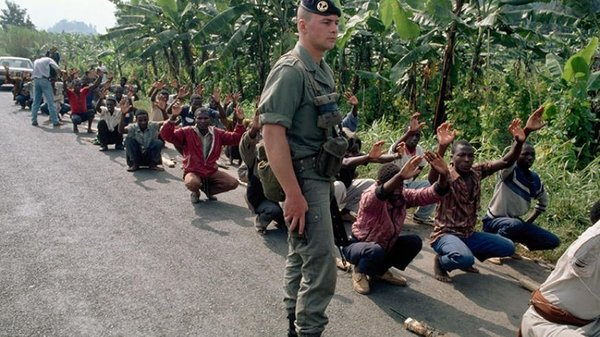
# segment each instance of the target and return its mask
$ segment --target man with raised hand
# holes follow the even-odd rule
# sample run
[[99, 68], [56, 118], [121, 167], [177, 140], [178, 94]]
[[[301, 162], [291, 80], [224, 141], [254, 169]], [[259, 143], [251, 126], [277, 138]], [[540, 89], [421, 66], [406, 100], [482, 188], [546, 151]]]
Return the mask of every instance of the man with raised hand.
[[172, 113], [168, 121], [164, 123], [160, 131], [161, 138], [171, 143], [182, 152], [183, 159], [184, 181], [185, 185], [191, 192], [191, 203], [199, 203], [200, 191], [204, 192], [209, 200], [216, 200], [214, 195], [235, 189], [239, 184], [238, 180], [225, 172], [218, 169], [217, 163], [223, 146], [238, 144], [245, 129], [242, 123], [244, 116], [242, 109], [238, 107], [235, 111], [236, 125], [233, 132], [228, 132], [210, 125], [210, 119], [207, 108], [201, 107], [195, 111], [195, 125], [176, 128], [177, 118], [180, 114], [183, 107], [180, 101], [176, 101], [171, 108]]
[[[434, 258], [434, 272], [436, 279], [445, 282], [452, 282], [448, 272], [459, 268], [464, 271], [478, 273], [478, 269], [473, 266], [476, 258], [481, 261], [494, 257], [502, 257], [514, 255], [514, 243], [500, 235], [475, 231], [480, 203], [481, 187], [481, 180], [500, 170], [505, 169], [513, 165], [518, 158], [528, 134], [545, 126], [542, 119], [543, 107], [540, 107], [530, 116], [524, 129], [520, 126], [522, 120], [515, 118], [507, 129], [514, 138], [513, 143], [508, 153], [501, 159], [474, 165], [475, 151], [472, 145], [465, 140], [459, 140], [452, 144], [452, 155], [450, 171], [450, 184], [451, 192], [439, 201], [435, 220], [434, 229], [431, 234], [431, 245], [436, 254]], [[455, 133], [451, 128], [450, 123], [446, 122], [437, 128], [438, 148], [438, 154], [442, 157], [449, 146], [455, 138]], [[429, 183], [435, 182], [439, 175], [434, 169], [429, 172]]]

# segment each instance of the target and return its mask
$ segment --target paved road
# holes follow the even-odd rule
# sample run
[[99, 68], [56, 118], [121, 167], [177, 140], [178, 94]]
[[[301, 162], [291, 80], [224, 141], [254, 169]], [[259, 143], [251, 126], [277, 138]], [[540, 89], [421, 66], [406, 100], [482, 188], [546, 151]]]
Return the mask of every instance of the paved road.
[[[31, 127], [29, 110], [22, 111], [12, 104], [11, 93], [5, 90], [0, 93], [0, 112], [2, 120], [0, 173], [0, 336], [285, 336], [287, 323], [282, 302], [282, 277], [286, 250], [285, 233], [274, 229], [264, 238], [254, 233], [252, 218], [242, 198], [243, 188], [219, 196], [219, 201], [192, 205], [182, 183], [180, 168], [169, 168], [164, 172], [141, 171], [128, 174], [123, 152], [111, 151], [102, 153], [90, 143], [91, 135], [72, 133], [70, 122], [57, 130], [44, 123], [48, 117], [40, 116], [40, 127]], [[404, 274], [411, 283], [405, 289], [377, 283], [368, 297], [352, 292], [350, 275], [339, 271], [336, 294], [328, 310], [330, 321], [324, 336], [414, 336], [402, 328], [403, 316], [410, 316], [456, 336], [514, 336], [518, 322], [527, 305], [529, 294], [505, 273], [525, 274], [540, 282], [548, 273], [531, 261], [511, 261], [503, 266], [477, 263], [483, 274], [454, 273], [454, 284], [442, 284], [432, 278], [432, 252], [426, 240], [422, 251]], [[430, 228], [407, 224], [406, 229], [428, 237]]]

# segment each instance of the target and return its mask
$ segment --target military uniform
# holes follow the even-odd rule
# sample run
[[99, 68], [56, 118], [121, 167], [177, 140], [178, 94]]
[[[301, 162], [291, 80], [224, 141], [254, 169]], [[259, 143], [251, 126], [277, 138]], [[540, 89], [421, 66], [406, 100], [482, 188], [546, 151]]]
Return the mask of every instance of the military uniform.
[[325, 130], [317, 126], [318, 110], [314, 103], [315, 93], [309, 76], [312, 76], [324, 94], [332, 93], [336, 89], [332, 71], [323, 59], [317, 65], [302, 45], [298, 43], [291, 53], [284, 55], [271, 70], [261, 97], [259, 108], [261, 112], [260, 120], [262, 125], [275, 124], [285, 127], [295, 169], [301, 188], [309, 209], [305, 218], [305, 232], [301, 238], [295, 230], [288, 235], [289, 252], [287, 258], [285, 273], [285, 304], [289, 314], [296, 314], [296, 331], [301, 335], [321, 334], [328, 321], [325, 310], [334, 293], [336, 282], [335, 252], [330, 209], [330, 195], [334, 178], [320, 176], [313, 167], [314, 159], [326, 138]]

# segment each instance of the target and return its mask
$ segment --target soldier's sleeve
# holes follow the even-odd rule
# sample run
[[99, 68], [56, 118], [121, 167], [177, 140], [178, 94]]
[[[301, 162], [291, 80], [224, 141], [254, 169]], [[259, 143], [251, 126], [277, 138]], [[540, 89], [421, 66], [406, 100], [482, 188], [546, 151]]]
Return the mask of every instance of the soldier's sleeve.
[[262, 93], [259, 108], [261, 112], [260, 120], [261, 124], [276, 124], [281, 125], [287, 128], [291, 127], [294, 115], [301, 103], [305, 91], [302, 70], [294, 66], [294, 62], [298, 61], [294, 59], [282, 62], [275, 66], [269, 75]]

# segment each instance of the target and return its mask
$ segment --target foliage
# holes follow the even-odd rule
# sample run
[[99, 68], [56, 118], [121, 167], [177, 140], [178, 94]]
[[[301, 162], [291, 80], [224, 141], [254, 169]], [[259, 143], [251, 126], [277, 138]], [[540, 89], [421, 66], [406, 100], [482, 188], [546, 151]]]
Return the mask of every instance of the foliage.
[[27, 13], [26, 9], [21, 8], [17, 3], [7, 0], [5, 2], [7, 8], [1, 10], [0, 19], [0, 26], [5, 30], [11, 26], [24, 27], [34, 29], [35, 27]]
[[0, 49], [2, 49], [5, 54], [13, 56], [29, 58], [33, 56], [40, 42], [40, 33], [30, 28], [14, 26], [9, 26], [8, 28], [3, 30], [0, 35]]
[[[435, 148], [433, 121], [441, 86], [447, 86], [443, 97], [444, 118], [452, 122], [460, 137], [471, 141], [478, 149], [479, 160], [499, 158], [512, 140], [506, 129], [512, 118], [525, 119], [538, 105], [545, 104], [547, 126], [531, 138], [538, 152], [536, 165], [550, 192], [552, 201], [548, 214], [540, 218], [541, 225], [560, 232], [564, 248], [586, 226], [585, 211], [598, 189], [598, 141], [600, 133], [600, 59], [597, 52], [600, 15], [599, 1], [551, 0], [480, 0], [476, 1], [446, 0], [346, 0], [340, 3], [343, 9], [338, 40], [334, 49], [325, 56], [335, 73], [339, 91], [352, 91], [359, 98], [360, 132], [366, 150], [375, 140], [384, 139], [390, 144], [398, 138], [413, 111], [420, 111], [426, 124], [422, 140], [426, 148]], [[143, 87], [158, 79], [169, 80], [178, 79], [183, 84], [204, 83], [206, 94], [219, 87], [224, 92], [238, 91], [242, 93], [243, 105], [248, 106], [261, 91], [272, 64], [295, 44], [295, 0], [110, 0], [116, 4], [117, 25], [99, 38], [70, 34], [28, 33], [9, 29], [0, 36], [0, 46], [5, 49], [23, 45], [22, 54], [38, 55], [52, 45], [56, 45], [68, 66], [84, 70], [102, 61], [119, 76], [137, 75]], [[490, 198], [494, 180], [486, 179], [482, 205]], [[374, 176], [375, 164], [360, 170], [363, 175]], [[344, 102], [339, 103], [345, 113], [350, 107]], [[559, 250], [544, 256], [554, 258]]]

